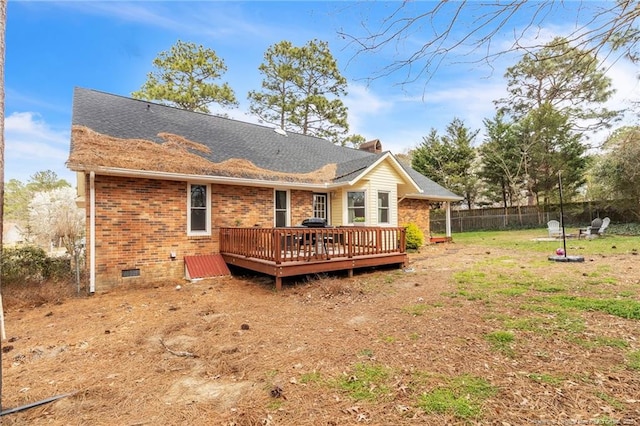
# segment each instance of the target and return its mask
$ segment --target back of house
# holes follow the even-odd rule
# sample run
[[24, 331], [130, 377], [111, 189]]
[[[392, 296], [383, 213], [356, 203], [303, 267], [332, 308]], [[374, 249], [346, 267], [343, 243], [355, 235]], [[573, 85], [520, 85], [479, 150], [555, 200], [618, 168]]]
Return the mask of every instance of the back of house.
[[320, 218], [333, 227], [358, 226], [392, 228], [415, 222], [428, 236], [430, 203], [458, 201], [462, 199], [397, 160], [390, 152], [382, 152], [380, 140], [365, 144], [362, 149], [342, 147], [322, 139], [278, 130], [268, 127], [190, 111], [77, 87], [74, 93], [70, 156], [66, 165], [78, 175], [79, 204], [86, 209], [89, 291], [104, 291], [118, 285], [181, 279], [185, 277], [184, 258], [191, 256], [220, 254], [220, 229], [275, 229], [300, 226], [306, 218]]

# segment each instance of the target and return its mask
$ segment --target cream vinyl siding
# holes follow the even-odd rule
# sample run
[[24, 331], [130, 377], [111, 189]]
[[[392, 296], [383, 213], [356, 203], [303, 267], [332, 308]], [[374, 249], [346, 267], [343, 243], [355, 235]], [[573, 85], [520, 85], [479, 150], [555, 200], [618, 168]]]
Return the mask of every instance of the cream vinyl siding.
[[331, 220], [331, 224], [334, 226], [341, 226], [345, 224], [343, 220], [342, 212], [343, 208], [343, 193], [340, 189], [329, 193], [330, 216]]
[[[347, 201], [347, 193], [355, 191], [364, 191], [366, 199], [365, 203], [366, 219], [365, 226], [398, 226], [398, 185], [404, 184], [402, 177], [396, 172], [394, 168], [385, 161], [377, 166], [374, 170], [367, 174], [357, 183], [351, 187], [336, 191], [331, 197], [331, 212], [333, 220], [333, 224], [337, 226], [348, 224]], [[378, 207], [377, 203], [378, 191], [389, 192], [389, 223], [378, 224]]]
[[[398, 186], [403, 180], [397, 172], [387, 162], [383, 162], [366, 176], [368, 182], [366, 195], [367, 199], [367, 224], [374, 226], [398, 226], [398, 195], [397, 190]], [[378, 224], [378, 191], [389, 192], [389, 223]]]

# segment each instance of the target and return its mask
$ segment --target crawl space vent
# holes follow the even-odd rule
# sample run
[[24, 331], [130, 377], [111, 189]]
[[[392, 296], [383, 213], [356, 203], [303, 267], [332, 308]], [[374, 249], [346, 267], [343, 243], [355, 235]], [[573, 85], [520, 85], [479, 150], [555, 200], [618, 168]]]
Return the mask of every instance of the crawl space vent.
[[140, 269], [138, 268], [134, 269], [126, 269], [121, 271], [121, 275], [123, 278], [128, 277], [136, 277], [140, 276]]

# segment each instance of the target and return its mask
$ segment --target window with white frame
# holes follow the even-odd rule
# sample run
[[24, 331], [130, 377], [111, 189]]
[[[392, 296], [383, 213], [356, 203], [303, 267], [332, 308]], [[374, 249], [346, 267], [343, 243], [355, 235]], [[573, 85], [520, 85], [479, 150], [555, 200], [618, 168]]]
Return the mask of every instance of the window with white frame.
[[346, 221], [351, 224], [356, 223], [356, 224], [360, 223], [361, 224], [365, 222], [366, 215], [365, 208], [365, 191], [353, 191], [347, 193], [347, 212], [348, 216]]
[[284, 227], [288, 226], [289, 208], [288, 191], [284, 190], [276, 190], [274, 195], [275, 199], [274, 205], [275, 209], [274, 215], [275, 217], [275, 227]]
[[189, 184], [188, 189], [189, 196], [188, 201], [187, 229], [188, 235], [210, 235], [211, 226], [210, 211], [210, 204], [209, 200], [210, 192], [209, 185], [203, 184]]
[[327, 210], [328, 212], [327, 194], [322, 193], [313, 194], [313, 217], [325, 219], [328, 223], [328, 219]]
[[378, 191], [378, 223], [389, 223], [389, 192]]

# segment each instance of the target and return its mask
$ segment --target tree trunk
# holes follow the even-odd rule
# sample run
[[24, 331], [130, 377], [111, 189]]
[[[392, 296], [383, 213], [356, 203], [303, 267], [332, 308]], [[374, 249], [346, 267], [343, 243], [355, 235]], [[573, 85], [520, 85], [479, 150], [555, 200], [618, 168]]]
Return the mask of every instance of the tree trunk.
[[[4, 153], [5, 149], [4, 136], [5, 106], [5, 94], [4, 79], [6, 19], [7, 0], [0, 0], [0, 259], [2, 258], [3, 236], [4, 222], [3, 218], [4, 212], [4, 176], [5, 172], [4, 163]], [[2, 410], [2, 362], [1, 355], [2, 351], [0, 349], [0, 413]], [[0, 314], [3, 314], [2, 297], [2, 271], [0, 262]], [[0, 315], [2, 322], [0, 326], [4, 331], [4, 315]]]

